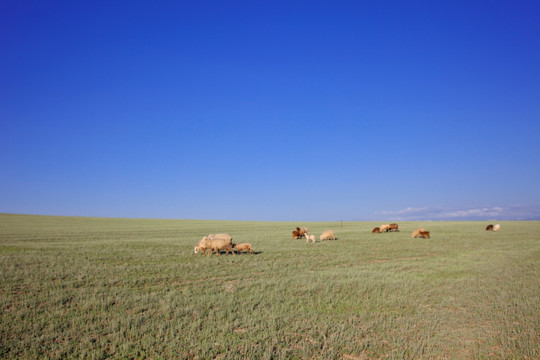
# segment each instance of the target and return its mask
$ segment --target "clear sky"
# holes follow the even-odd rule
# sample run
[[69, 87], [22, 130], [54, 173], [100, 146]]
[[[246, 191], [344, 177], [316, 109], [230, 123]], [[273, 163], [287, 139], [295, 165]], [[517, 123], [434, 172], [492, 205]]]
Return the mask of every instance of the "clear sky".
[[339, 220], [540, 219], [540, 1], [222, 1], [29, 1], [4, 1], [0, 5], [0, 213], [191, 219], [329, 221]]

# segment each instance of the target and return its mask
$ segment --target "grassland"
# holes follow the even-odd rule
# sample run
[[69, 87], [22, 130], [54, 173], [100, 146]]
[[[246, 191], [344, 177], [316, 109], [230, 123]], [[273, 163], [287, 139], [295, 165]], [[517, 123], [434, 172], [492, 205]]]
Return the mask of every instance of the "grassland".
[[[370, 230], [381, 223], [356, 222], [351, 223], [301, 223], [110, 219], [27, 216], [0, 214], [0, 299], [1, 313], [0, 359], [46, 358], [123, 359], [247, 359], [540, 359], [540, 222], [503, 222], [500, 233], [484, 232], [485, 222], [448, 222], [400, 223], [401, 232], [371, 235]], [[257, 255], [194, 256], [193, 247], [202, 236], [213, 232], [228, 232], [239, 242], [252, 242]], [[326, 229], [334, 229], [339, 240], [311, 244], [290, 238], [291, 230], [298, 225], [308, 227], [311, 233], [319, 234]], [[432, 239], [410, 239], [410, 232], [421, 225], [431, 231]]]

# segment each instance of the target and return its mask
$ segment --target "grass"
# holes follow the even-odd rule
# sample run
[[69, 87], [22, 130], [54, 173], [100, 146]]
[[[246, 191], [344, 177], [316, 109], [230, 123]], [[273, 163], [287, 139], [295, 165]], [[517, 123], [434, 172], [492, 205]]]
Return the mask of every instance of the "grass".
[[[2, 214], [0, 218], [0, 292], [1, 322], [0, 359], [46, 358], [123, 359], [127, 358], [176, 359], [367, 359], [536, 359], [540, 358], [540, 222], [503, 222], [500, 233], [485, 232], [485, 222], [402, 222], [397, 233], [371, 234], [370, 230], [381, 223], [357, 222], [333, 223], [247, 222], [120, 219], [31, 216]], [[229, 232], [236, 242], [251, 242], [258, 255], [193, 255], [193, 247], [204, 234]], [[292, 240], [291, 231], [297, 226], [306, 226], [316, 235], [327, 229], [334, 229], [339, 240], [308, 244], [303, 240]], [[432, 239], [411, 239], [410, 234], [417, 226], [431, 230]]]

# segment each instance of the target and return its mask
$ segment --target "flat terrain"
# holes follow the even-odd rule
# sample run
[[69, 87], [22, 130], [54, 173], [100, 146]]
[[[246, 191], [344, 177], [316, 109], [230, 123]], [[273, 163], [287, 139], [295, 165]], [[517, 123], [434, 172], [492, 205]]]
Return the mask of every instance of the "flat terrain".
[[[357, 222], [303, 223], [112, 219], [9, 215], [0, 215], [0, 307], [0, 359], [42, 358], [127, 359], [363, 359], [376, 358], [401, 359], [540, 359], [540, 222], [501, 222], [501, 232], [485, 232], [486, 222], [402, 222], [398, 233], [370, 234], [371, 229], [381, 223]], [[202, 236], [220, 232], [230, 233], [236, 243], [251, 242], [257, 255], [194, 255], [193, 248]], [[323, 230], [333, 229], [339, 239], [311, 244], [291, 238], [291, 231], [297, 226], [305, 226], [317, 237]], [[431, 230], [432, 239], [411, 239], [410, 234], [417, 226]]]

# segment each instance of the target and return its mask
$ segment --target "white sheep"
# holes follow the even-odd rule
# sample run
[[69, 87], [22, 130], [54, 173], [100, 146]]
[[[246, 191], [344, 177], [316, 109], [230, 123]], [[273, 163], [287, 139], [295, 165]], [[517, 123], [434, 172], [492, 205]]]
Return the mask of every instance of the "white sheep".
[[493, 226], [493, 230], [494, 232], [498, 232], [500, 230], [501, 226], [500, 224], [497, 224]]
[[[220, 254], [220, 250], [225, 250], [227, 255], [230, 252], [234, 253], [232, 245], [232, 237], [227, 234], [211, 234], [211, 235], [203, 237], [199, 242], [194, 248], [195, 254], [202, 250], [203, 254], [209, 255], [216, 251], [219, 256]], [[206, 250], [210, 250], [210, 254], [206, 254]]]
[[320, 235], [320, 239], [321, 241], [329, 239], [331, 240], [335, 240], [334, 230], [326, 230]]
[[213, 239], [217, 239], [217, 238], [221, 239], [230, 240], [232, 241], [232, 236], [228, 234], [224, 233], [219, 233], [221, 234], [210, 234], [209, 233], [208, 238]]

